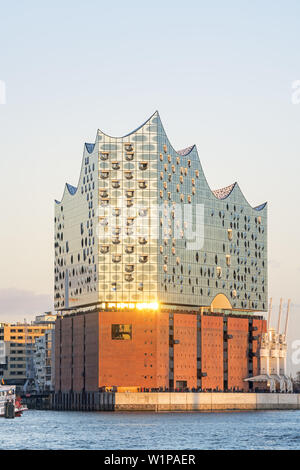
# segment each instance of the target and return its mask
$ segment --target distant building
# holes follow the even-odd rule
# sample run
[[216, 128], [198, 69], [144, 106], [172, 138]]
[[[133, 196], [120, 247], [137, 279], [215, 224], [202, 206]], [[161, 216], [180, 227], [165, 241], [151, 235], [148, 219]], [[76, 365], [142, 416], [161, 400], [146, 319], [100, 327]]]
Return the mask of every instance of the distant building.
[[55, 201], [55, 241], [54, 292], [55, 310], [64, 313], [56, 322], [55, 391], [94, 390], [104, 386], [134, 386], [150, 388], [195, 388], [228, 389], [253, 387], [243, 379], [258, 373], [257, 351], [262, 333], [267, 330], [263, 315], [268, 305], [267, 248], [267, 204], [251, 207], [236, 183], [214, 191], [209, 188], [195, 145], [178, 151], [172, 147], [157, 112], [137, 129], [122, 138], [111, 137], [99, 130], [94, 144], [85, 143], [81, 171], [77, 188], [67, 183], [61, 201]]
[[46, 312], [42, 314], [36, 316], [34, 321], [33, 323], [38, 325], [42, 325], [44, 324], [49, 325], [47, 324], [52, 324], [55, 322], [57, 315], [52, 313], [53, 312]]
[[28, 380], [34, 381], [35, 377], [34, 362], [34, 357], [37, 339], [44, 336], [48, 330], [53, 329], [55, 325], [56, 315], [47, 314], [47, 316], [43, 315], [39, 315], [34, 322], [28, 323], [0, 323], [0, 343], [1, 341], [5, 350], [5, 356], [0, 363], [0, 381], [3, 377], [4, 382], [9, 385], [16, 385], [19, 389], [23, 388]]
[[288, 376], [286, 367], [287, 353], [287, 342], [286, 333], [281, 333], [270, 327], [267, 332], [264, 332], [261, 336], [261, 341], [259, 354], [260, 360], [260, 374], [245, 380], [250, 381], [259, 386], [261, 383], [265, 385], [268, 384], [270, 391], [274, 392], [277, 388], [281, 392], [293, 392], [293, 383], [291, 377]]
[[40, 392], [44, 392], [53, 390], [53, 386], [52, 377], [53, 373], [52, 366], [53, 368], [52, 359], [52, 347], [54, 339], [54, 331], [55, 330], [51, 329], [46, 330], [44, 335], [37, 338], [35, 342], [34, 363], [35, 375], [36, 379], [36, 383]]

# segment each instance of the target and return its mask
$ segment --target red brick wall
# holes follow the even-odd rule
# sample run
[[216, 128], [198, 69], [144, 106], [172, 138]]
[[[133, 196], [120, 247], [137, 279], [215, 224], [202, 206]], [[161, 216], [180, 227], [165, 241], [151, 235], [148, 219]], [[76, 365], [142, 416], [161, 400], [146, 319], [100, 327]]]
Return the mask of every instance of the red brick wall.
[[61, 342], [60, 333], [60, 319], [57, 319], [55, 323], [55, 390], [58, 391], [60, 390], [60, 340]]
[[[90, 314], [74, 316], [66, 316], [62, 319], [57, 320], [55, 344], [56, 358], [55, 357], [56, 371], [55, 373], [56, 377], [55, 390], [60, 390], [59, 378], [61, 373], [61, 391], [66, 392], [72, 390], [76, 392], [81, 391], [84, 386], [84, 339], [85, 341], [85, 378], [85, 391], [93, 391], [98, 390], [98, 313], [90, 313]], [[61, 322], [61, 371], [59, 369], [60, 343], [59, 322]], [[73, 368], [72, 365], [72, 322], [73, 324]], [[87, 324], [84, 331], [84, 319]]]
[[84, 367], [84, 330], [83, 326], [84, 322], [84, 315], [77, 316], [79, 317], [74, 317], [73, 330], [73, 352], [74, 362], [73, 375], [74, 391], [81, 391], [84, 386], [84, 379], [83, 375]]
[[228, 317], [228, 335], [232, 335], [233, 339], [228, 339], [228, 388], [238, 387], [241, 389], [248, 390], [248, 384], [242, 380], [248, 377], [248, 319], [238, 318], [234, 318]]
[[[132, 386], [154, 388], [158, 386], [157, 377], [156, 359], [157, 341], [157, 313], [149, 311], [124, 311], [120, 312], [100, 312], [99, 351], [99, 386]], [[132, 340], [112, 340], [111, 333], [111, 324], [132, 324]]]
[[[56, 323], [56, 335], [55, 346], [56, 356], [55, 389], [59, 390], [60, 371], [59, 367], [60, 343], [62, 344], [61, 365], [61, 391], [71, 391], [73, 371], [73, 391], [81, 391], [84, 386], [84, 363], [85, 365], [85, 390], [94, 391], [103, 386], [133, 386], [149, 388], [169, 387], [169, 311], [156, 312], [144, 311], [99, 312], [58, 319]], [[174, 339], [179, 340], [179, 344], [174, 344], [174, 387], [177, 381], [186, 381], [189, 388], [197, 387], [197, 314], [174, 313]], [[201, 319], [201, 354], [202, 372], [206, 372], [207, 376], [202, 378], [202, 389], [223, 389], [223, 316], [203, 315]], [[247, 390], [247, 384], [242, 380], [248, 376], [248, 319], [228, 317], [228, 334], [234, 337], [228, 340], [228, 388], [237, 387]], [[132, 324], [132, 340], [111, 340], [111, 324]], [[252, 335], [259, 336], [266, 328], [266, 321], [253, 319], [253, 326], [259, 327]], [[258, 361], [254, 356], [253, 361], [254, 375], [258, 373]], [[72, 368], [72, 321], [73, 323], [73, 369]], [[258, 343], [253, 341], [253, 352], [257, 351]], [[62, 334], [60, 338], [60, 322]], [[84, 341], [86, 346], [84, 355]]]
[[223, 391], [223, 317], [203, 315], [201, 319], [201, 342], [202, 372], [207, 372], [207, 377], [202, 377], [202, 389], [214, 389], [218, 388]]
[[[257, 327], [257, 331], [253, 331], [253, 336], [257, 336], [259, 337], [264, 333], [267, 331], [267, 324], [266, 320], [253, 319], [253, 327]], [[254, 356], [253, 359], [253, 376], [259, 375], [260, 371], [260, 369], [259, 358], [258, 358]], [[259, 347], [260, 343], [260, 338], [257, 339], [259, 340], [253, 341], [253, 352], [256, 353]]]
[[85, 316], [86, 323], [85, 326], [85, 386], [87, 391], [94, 391], [98, 389], [99, 377], [99, 312], [95, 313], [90, 313]]
[[174, 344], [174, 387], [176, 387], [176, 381], [187, 381], [187, 388], [192, 388], [197, 387], [197, 316], [189, 314], [174, 314], [174, 340], [179, 340], [179, 344]]
[[72, 361], [71, 350], [72, 345], [71, 336], [71, 329], [72, 317], [65, 317], [61, 322], [61, 352], [62, 350], [61, 357], [61, 391], [71, 391], [71, 359]]
[[156, 353], [157, 387], [169, 388], [169, 312], [161, 312], [156, 313], [157, 319], [156, 329], [157, 333]]

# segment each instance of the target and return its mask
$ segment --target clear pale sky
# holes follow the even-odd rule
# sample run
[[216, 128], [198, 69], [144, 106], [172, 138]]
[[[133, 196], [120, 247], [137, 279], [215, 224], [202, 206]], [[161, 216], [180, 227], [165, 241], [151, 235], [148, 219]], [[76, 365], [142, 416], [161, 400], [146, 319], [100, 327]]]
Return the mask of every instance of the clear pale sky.
[[28, 1], [0, 2], [0, 79], [6, 83], [6, 104], [0, 104], [1, 247], [0, 294], [0, 320], [32, 319], [35, 314], [52, 308], [53, 262], [53, 200], [61, 198], [65, 181], [77, 185], [84, 142], [94, 142], [97, 127], [112, 135], [122, 135], [134, 129], [158, 109], [169, 137], [176, 149], [196, 143], [203, 167], [212, 189], [238, 181], [251, 205], [269, 201], [269, 293], [277, 305], [281, 296], [293, 300], [289, 332], [290, 340], [300, 338], [300, 258], [299, 254], [300, 212], [299, 180], [300, 172], [300, 105], [292, 99], [292, 86], [300, 77], [300, 2], [291, 0], [163, 1], [58, 1]]

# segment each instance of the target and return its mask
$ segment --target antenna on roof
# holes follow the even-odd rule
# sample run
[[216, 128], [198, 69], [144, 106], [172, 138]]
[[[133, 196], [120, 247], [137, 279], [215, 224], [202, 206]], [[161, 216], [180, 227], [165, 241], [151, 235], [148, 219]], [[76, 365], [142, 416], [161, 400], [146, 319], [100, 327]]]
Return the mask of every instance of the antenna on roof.
[[270, 327], [270, 323], [272, 310], [272, 298], [271, 296], [269, 304], [268, 316], [267, 327], [267, 331]]
[[286, 337], [288, 324], [289, 315], [290, 307], [291, 299], [288, 299], [287, 310], [286, 317], [285, 328], [284, 333]]
[[280, 329], [280, 325], [282, 310], [282, 306], [283, 300], [281, 297], [280, 300], [279, 313], [278, 320], [277, 333], [279, 334]]

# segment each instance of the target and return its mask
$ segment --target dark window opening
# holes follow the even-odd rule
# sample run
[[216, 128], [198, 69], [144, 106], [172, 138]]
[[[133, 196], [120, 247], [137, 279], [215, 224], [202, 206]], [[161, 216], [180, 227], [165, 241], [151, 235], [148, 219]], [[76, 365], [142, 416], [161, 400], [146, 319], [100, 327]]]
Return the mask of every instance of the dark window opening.
[[130, 324], [112, 324], [112, 340], [131, 340], [132, 338], [132, 325]]

